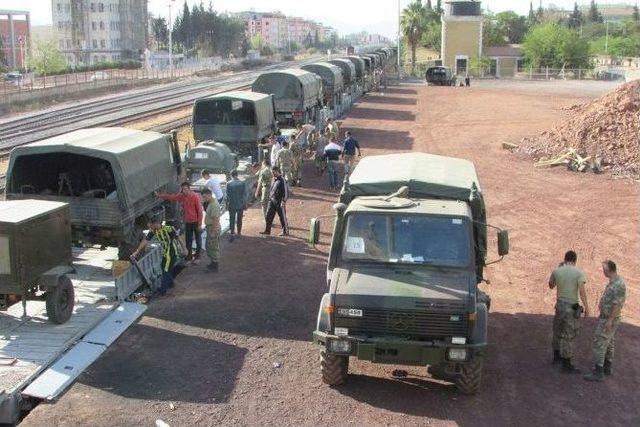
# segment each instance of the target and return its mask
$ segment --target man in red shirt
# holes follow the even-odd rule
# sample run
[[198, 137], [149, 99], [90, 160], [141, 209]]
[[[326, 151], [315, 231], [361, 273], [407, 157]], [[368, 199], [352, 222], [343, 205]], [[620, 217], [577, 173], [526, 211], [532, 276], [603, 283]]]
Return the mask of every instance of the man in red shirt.
[[[180, 203], [183, 211], [183, 220], [185, 224], [185, 242], [188, 250], [187, 261], [198, 260], [201, 250], [201, 228], [203, 217], [203, 209], [201, 200], [199, 195], [192, 190], [188, 182], [181, 183], [181, 191], [176, 194], [158, 194], [158, 197], [164, 200], [176, 202]], [[192, 256], [192, 248], [194, 238], [196, 242], [196, 253]]]

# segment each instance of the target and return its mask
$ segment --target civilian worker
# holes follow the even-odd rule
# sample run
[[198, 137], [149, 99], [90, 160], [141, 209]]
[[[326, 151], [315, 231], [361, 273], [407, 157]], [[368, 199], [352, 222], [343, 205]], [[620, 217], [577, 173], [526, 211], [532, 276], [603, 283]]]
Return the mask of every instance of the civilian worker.
[[236, 169], [231, 172], [231, 179], [227, 184], [227, 205], [229, 213], [230, 231], [229, 241], [233, 242], [237, 231], [237, 236], [240, 237], [242, 228], [243, 217], [243, 213], [246, 207], [245, 199], [246, 191], [246, 187], [245, 182], [238, 179], [238, 173]]
[[[181, 191], [176, 194], [158, 194], [158, 197], [163, 200], [177, 202], [181, 204], [183, 215], [183, 220], [185, 224], [185, 241], [187, 248], [187, 261], [196, 261], [199, 257], [202, 248], [200, 235], [201, 231], [201, 226], [203, 218], [203, 211], [201, 201], [199, 195], [192, 190], [188, 182], [181, 183]], [[192, 253], [192, 248], [194, 238], [196, 243], [196, 252], [194, 256]]]
[[280, 169], [276, 166], [272, 167], [273, 181], [270, 191], [270, 199], [269, 206], [266, 217], [266, 226], [265, 231], [259, 233], [263, 235], [270, 235], [272, 226], [276, 213], [277, 213], [283, 230], [279, 236], [285, 236], [289, 234], [288, 228], [288, 224], [286, 216], [286, 201], [288, 197], [288, 192], [287, 185], [283, 177]]
[[205, 201], [209, 202], [205, 212], [204, 221], [206, 229], [206, 243], [205, 245], [207, 253], [210, 259], [210, 264], [208, 265], [208, 269], [214, 272], [218, 272], [219, 264], [220, 250], [219, 239], [221, 235], [221, 226], [220, 222], [221, 210], [219, 204], [212, 195], [211, 190], [205, 189], [202, 194]]
[[156, 292], [160, 295], [165, 295], [168, 289], [174, 287], [174, 279], [178, 271], [177, 263], [179, 259], [180, 247], [176, 230], [171, 226], [167, 225], [163, 225], [158, 217], [147, 220], [147, 225], [149, 232], [139, 245], [137, 249], [133, 252], [132, 257], [137, 258], [140, 253], [145, 250], [151, 241], [157, 242], [161, 246], [162, 252], [162, 274], [160, 287]]
[[580, 306], [578, 300], [579, 294], [584, 306], [585, 315], [589, 317], [589, 309], [585, 287], [586, 280], [584, 272], [576, 267], [577, 254], [571, 250], [566, 252], [563, 263], [552, 272], [549, 281], [549, 289], [557, 288], [557, 298], [555, 308], [555, 314], [553, 322], [553, 338], [552, 343], [554, 363], [562, 361], [562, 371], [566, 373], [579, 373], [578, 369], [573, 366], [572, 361], [574, 354], [574, 342], [578, 332], [581, 314]]
[[338, 172], [340, 161], [340, 157], [342, 153], [342, 147], [335, 142], [333, 139], [324, 149], [324, 158], [327, 163], [328, 167], [327, 168], [329, 180], [329, 186], [332, 191], [338, 189]]
[[270, 165], [269, 160], [265, 158], [262, 163], [262, 167], [257, 174], [258, 179], [255, 195], [256, 198], [260, 198], [262, 208], [263, 212], [263, 215], [266, 219], [266, 216], [269, 204], [270, 193], [270, 189], [272, 178], [272, 174]]
[[357, 150], [358, 155], [360, 158], [361, 154], [360, 147], [358, 142], [352, 135], [350, 131], [346, 131], [345, 134], [345, 140], [343, 144], [343, 150], [342, 155], [344, 162], [345, 175], [349, 175], [352, 169], [354, 162], [354, 158]]
[[217, 178], [212, 176], [210, 171], [205, 169], [200, 173], [205, 181], [204, 187], [211, 191], [213, 195], [221, 206], [223, 202], [224, 196], [221, 185], [220, 180]]

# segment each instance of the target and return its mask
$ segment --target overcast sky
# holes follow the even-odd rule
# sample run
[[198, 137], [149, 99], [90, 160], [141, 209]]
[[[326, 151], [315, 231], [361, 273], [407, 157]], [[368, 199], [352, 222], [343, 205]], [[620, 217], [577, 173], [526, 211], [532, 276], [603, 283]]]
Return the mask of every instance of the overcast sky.
[[[397, 29], [397, 0], [262, 0], [213, 0], [215, 10], [233, 12], [251, 9], [258, 11], [266, 11], [279, 10], [288, 15], [300, 16], [322, 22], [335, 28], [342, 34], [365, 30], [371, 33], [378, 33], [391, 37], [395, 36]], [[0, 0], [0, 9], [10, 9], [29, 10], [31, 13], [33, 25], [51, 24], [51, 0]], [[527, 14], [529, 7], [529, 0], [484, 0], [482, 6], [496, 12], [510, 9], [522, 14]], [[168, 16], [168, 10], [169, 0], [149, 0], [149, 11], [155, 15]], [[553, 4], [559, 7], [569, 8], [573, 6], [574, 0], [556, 0], [552, 2], [544, 0], [544, 5]], [[637, 0], [598, 0], [598, 4], [611, 3], [626, 3], [635, 4]], [[183, 0], [174, 0], [175, 9], [182, 6]], [[189, 4], [199, 3], [201, 0], [188, 0]], [[402, 5], [406, 5], [411, 0], [401, 0]], [[579, 5], [590, 0], [578, 0]], [[536, 7], [539, 0], [533, 0]], [[209, 0], [204, 0], [205, 7]], [[432, 0], [435, 5], [437, 0]]]

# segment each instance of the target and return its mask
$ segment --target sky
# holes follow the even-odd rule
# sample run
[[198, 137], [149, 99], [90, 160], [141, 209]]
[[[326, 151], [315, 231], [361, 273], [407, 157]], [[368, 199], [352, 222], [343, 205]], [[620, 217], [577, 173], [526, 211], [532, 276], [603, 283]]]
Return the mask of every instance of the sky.
[[[268, 11], [278, 10], [288, 15], [298, 16], [318, 21], [335, 28], [341, 35], [362, 31], [381, 34], [390, 37], [395, 37], [397, 30], [397, 16], [398, 0], [251, 0], [213, 0], [214, 10], [234, 12], [245, 10]], [[51, 0], [0, 0], [0, 9], [17, 9], [30, 11], [33, 25], [51, 25]], [[495, 12], [513, 10], [523, 15], [528, 13], [530, 0], [483, 0], [483, 7]], [[155, 15], [168, 17], [168, 6], [171, 0], [148, 0], [149, 11]], [[542, 0], [545, 6], [551, 4], [568, 9], [573, 7], [574, 0]], [[637, 0], [598, 0], [598, 4], [611, 3], [626, 3], [635, 4]], [[174, 11], [182, 6], [183, 0], [174, 0]], [[201, 0], [188, 0], [189, 4], [199, 3]], [[404, 7], [411, 0], [400, 0]], [[588, 3], [590, 0], [578, 0], [579, 4]], [[534, 7], [538, 4], [539, 0], [534, 0]], [[208, 0], [204, 0], [204, 4], [208, 6]]]

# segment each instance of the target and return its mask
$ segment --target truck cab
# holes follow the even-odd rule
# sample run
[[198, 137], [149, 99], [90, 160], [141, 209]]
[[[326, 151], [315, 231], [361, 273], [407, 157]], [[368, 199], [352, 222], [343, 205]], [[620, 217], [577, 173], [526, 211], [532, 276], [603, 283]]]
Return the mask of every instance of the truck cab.
[[[487, 228], [483, 198], [473, 164], [464, 160], [419, 153], [367, 157], [360, 162], [343, 188], [339, 203], [335, 204], [336, 216], [327, 273], [328, 289], [320, 304], [314, 340], [321, 348], [323, 381], [331, 385], [339, 385], [347, 379], [349, 357], [378, 363], [424, 366], [436, 377], [454, 382], [462, 392], [473, 393], [478, 390], [487, 341], [487, 315], [490, 304], [489, 297], [478, 288], [486, 264]], [[508, 234], [500, 229], [498, 240], [500, 257], [508, 254]], [[320, 227], [318, 219], [313, 219], [310, 238], [312, 243], [316, 243]]]

